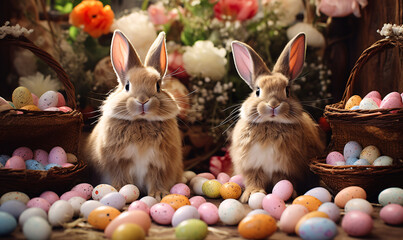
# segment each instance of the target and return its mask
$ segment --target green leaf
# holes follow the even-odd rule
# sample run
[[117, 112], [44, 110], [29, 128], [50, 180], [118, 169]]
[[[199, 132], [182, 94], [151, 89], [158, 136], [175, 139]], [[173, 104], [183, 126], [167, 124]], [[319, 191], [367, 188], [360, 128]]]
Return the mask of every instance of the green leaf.
[[77, 36], [79, 32], [79, 29], [77, 27], [73, 26], [72, 25], [69, 29], [69, 37], [74, 41], [75, 41]]

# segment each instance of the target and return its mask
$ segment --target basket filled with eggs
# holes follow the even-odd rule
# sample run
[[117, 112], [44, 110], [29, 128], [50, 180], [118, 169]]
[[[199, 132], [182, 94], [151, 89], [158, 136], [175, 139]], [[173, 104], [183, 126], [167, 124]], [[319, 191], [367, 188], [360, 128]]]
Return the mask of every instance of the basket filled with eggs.
[[45, 92], [42, 96], [34, 96], [26, 87], [19, 87], [14, 90], [11, 101], [0, 98], [0, 183], [1, 187], [0, 194], [11, 191], [22, 191], [29, 194], [37, 194], [45, 190], [64, 191], [72, 186], [83, 177], [86, 164], [83, 159], [78, 158], [79, 143], [83, 119], [81, 113], [76, 110], [75, 90], [66, 73], [60, 65], [53, 57], [24, 37], [7, 36], [0, 40], [0, 44], [29, 50], [54, 70], [64, 87], [66, 98], [60, 93], [52, 91]]
[[[379, 40], [364, 51], [357, 61], [351, 72], [341, 101], [337, 103], [326, 106], [324, 114], [330, 125], [332, 132], [331, 140], [328, 149], [328, 155], [322, 158], [314, 159], [310, 166], [312, 171], [316, 173], [327, 186], [336, 193], [347, 186], [361, 186], [370, 193], [379, 194], [378, 191], [388, 186], [403, 186], [403, 138], [403, 93], [391, 92], [383, 97], [376, 91], [369, 92], [364, 98], [353, 94], [353, 86], [359, 75], [360, 70], [367, 61], [381, 51], [390, 48], [396, 48], [403, 49], [403, 39], [391, 37]], [[354, 151], [353, 155], [349, 154]]]

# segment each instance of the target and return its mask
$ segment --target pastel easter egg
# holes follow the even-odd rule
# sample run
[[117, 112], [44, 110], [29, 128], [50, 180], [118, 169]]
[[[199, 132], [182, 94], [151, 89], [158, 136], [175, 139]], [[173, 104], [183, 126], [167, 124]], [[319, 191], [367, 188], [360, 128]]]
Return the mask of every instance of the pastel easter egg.
[[180, 223], [175, 229], [175, 233], [176, 239], [187, 240], [185, 239], [202, 240], [207, 236], [208, 232], [207, 224], [204, 222], [198, 219], [189, 219]]
[[377, 158], [373, 163], [374, 166], [389, 166], [393, 165], [393, 159], [391, 157], [387, 156], [381, 156]]
[[332, 198], [332, 196], [328, 190], [322, 187], [316, 187], [312, 189], [311, 189], [304, 194], [304, 195], [308, 195], [312, 196], [316, 198], [323, 203], [326, 202], [331, 202]]
[[63, 94], [62, 94], [59, 92], [57, 92], [57, 99], [58, 99], [56, 107], [58, 107], [65, 106], [66, 104], [65, 98], [64, 98]]
[[28, 219], [23, 226], [22, 230], [24, 235], [28, 240], [45, 239], [49, 239], [52, 233], [52, 229], [47, 220], [44, 219], [40, 217], [35, 216]]
[[73, 187], [71, 190], [77, 192], [81, 194], [81, 196], [87, 200], [89, 200], [91, 198], [93, 189], [94, 189], [92, 185], [88, 183], [80, 183]]
[[58, 96], [57, 92], [53, 91], [47, 91], [40, 96], [38, 103], [38, 107], [42, 110], [44, 110], [51, 107], [56, 107], [58, 103]]
[[5, 236], [12, 233], [16, 228], [17, 226], [17, 222], [15, 218], [10, 214], [9, 213], [0, 211], [0, 222], [3, 224], [0, 224], [0, 236]]
[[209, 225], [213, 225], [217, 223], [219, 219], [218, 208], [213, 203], [207, 202], [202, 204], [201, 204], [198, 210], [200, 217], [200, 219]]
[[331, 202], [324, 202], [318, 209], [318, 211], [326, 213], [331, 220], [335, 222], [337, 222], [340, 218], [341, 214], [340, 212], [340, 208], [335, 204]]
[[112, 240], [124, 240], [131, 239], [140, 240], [144, 240], [146, 236], [146, 235], [142, 227], [141, 227], [137, 224], [129, 223], [125, 223], [123, 224], [122, 224], [116, 228], [112, 235]]
[[195, 194], [200, 195], [204, 195], [202, 188], [204, 183], [207, 181], [210, 181], [206, 178], [200, 177], [195, 176], [190, 182], [190, 186]]
[[270, 215], [268, 212], [262, 209], [255, 209], [251, 211], [245, 216], [248, 216], [258, 214], [263, 214]]
[[360, 102], [359, 107], [359, 109], [364, 110], [374, 110], [379, 108], [379, 106], [376, 102], [376, 101], [371, 98], [365, 98]]
[[218, 211], [220, 219], [224, 224], [229, 225], [235, 225], [239, 223], [245, 216], [246, 215], [243, 204], [242, 203], [234, 199], [227, 199], [223, 201], [222, 201], [219, 206]]
[[0, 199], [0, 205], [6, 202], [7, 201], [12, 200], [16, 200], [20, 201], [25, 204], [27, 204], [30, 199], [29, 196], [22, 192], [14, 191], [12, 192], [8, 192], [2, 195]]
[[313, 196], [307, 195], [303, 195], [294, 199], [293, 203], [291, 204], [299, 204], [305, 206], [310, 212], [315, 211], [317, 210], [322, 203], [319, 199]]
[[117, 190], [113, 187], [111, 185], [105, 184], [100, 184], [95, 187], [94, 188], [92, 192], [92, 197], [93, 199], [98, 201], [107, 194], [113, 192], [117, 192]]
[[33, 159], [37, 161], [43, 165], [47, 165], [49, 163], [48, 160], [48, 156], [49, 154], [44, 150], [40, 149], [36, 149], [33, 153]]
[[66, 192], [60, 196], [60, 200], [63, 200], [68, 201], [70, 198], [75, 197], [80, 197], [85, 198], [85, 194], [84, 196], [82, 193], [75, 191], [70, 191]]
[[345, 216], [343, 217], [341, 225], [344, 231], [349, 235], [355, 237], [360, 237], [368, 235], [371, 231], [373, 227], [373, 221], [371, 217], [371, 216], [366, 213], [360, 211], [354, 210], [356, 211], [351, 211], [345, 214]]
[[191, 205], [197, 208], [199, 208], [200, 205], [206, 202], [206, 199], [201, 196], [193, 196], [193, 197], [189, 199]]
[[20, 226], [23, 226], [26, 221], [30, 218], [35, 216], [40, 217], [46, 220], [48, 219], [47, 214], [43, 209], [34, 207], [33, 208], [29, 208], [22, 212], [18, 220]]
[[38, 197], [34, 198], [33, 198], [27, 203], [27, 207], [32, 208], [30, 207], [35, 207], [43, 209], [46, 212], [48, 212], [51, 206], [51, 204], [46, 200], [42, 198]]
[[382, 98], [380, 93], [377, 91], [372, 91], [368, 93], [364, 98], [375, 98], [380, 99]]
[[124, 186], [119, 190], [120, 195], [121, 194], [125, 197], [126, 201], [126, 203], [131, 203], [136, 200], [137, 200], [140, 194], [138, 187], [132, 184], [128, 184]]
[[[150, 212], [150, 208], [145, 202], [138, 200], [133, 202], [129, 205], [128, 210], [128, 211], [139, 210], [146, 212], [148, 215]], [[151, 208], [156, 205], [158, 204], [158, 203], [154, 205]]]
[[293, 186], [291, 182], [287, 180], [281, 180], [274, 185], [272, 192], [272, 194], [274, 194], [279, 197], [284, 201], [287, 201], [291, 196], [293, 192]]
[[359, 157], [361, 159], [366, 159], [370, 164], [374, 164], [373, 163], [377, 158], [381, 156], [379, 149], [376, 146], [370, 145], [366, 147], [365, 147], [362, 151]]
[[142, 211], [140, 211], [134, 210], [136, 211], [124, 212], [122, 213], [110, 222], [108, 226], [105, 229], [104, 233], [107, 238], [111, 238], [112, 235], [116, 228], [121, 225], [126, 223], [130, 223], [137, 224], [141, 227], [142, 227], [147, 236], [150, 227], [151, 225], [151, 220], [149, 216], [149, 215]]
[[73, 111], [70, 107], [66, 106], [60, 106], [62, 107], [58, 107], [58, 110], [65, 113], [72, 112]]
[[139, 200], [147, 204], [149, 207], [150, 208], [154, 205], [158, 203], [158, 200], [156, 198], [149, 196], [145, 196], [143, 197]]
[[217, 180], [222, 184], [229, 182], [230, 178], [231, 178], [228, 174], [224, 172], [220, 172], [217, 176]]
[[71, 205], [71, 204], [64, 200], [57, 200], [50, 208], [48, 214], [48, 219], [51, 225], [54, 226], [60, 226], [65, 223], [71, 221], [74, 215], [74, 211], [72, 206]]
[[94, 200], [88, 200], [81, 205], [80, 210], [80, 215], [81, 215], [86, 219], [88, 219], [88, 217], [91, 212], [98, 207], [103, 206], [104, 206], [103, 204], [98, 201]]
[[354, 106], [349, 109], [351, 110], [359, 110], [360, 109], [359, 106]]
[[11, 157], [7, 155], [0, 155], [0, 163], [4, 166], [9, 158]]
[[119, 210], [122, 210], [126, 203], [126, 200], [123, 195], [117, 192], [112, 192], [107, 194], [99, 201], [102, 203], [107, 206], [110, 206], [115, 208]]
[[32, 98], [33, 100], [33, 104], [37, 106], [38, 106], [38, 104], [39, 98], [37, 97], [38, 96], [33, 93], [31, 93]]
[[177, 183], [179, 184], [175, 184], [170, 190], [170, 193], [173, 194], [178, 194], [183, 195], [189, 198], [190, 196], [190, 189], [186, 184], [182, 183]]
[[20, 108], [20, 109], [30, 111], [40, 111], [40, 110], [37, 106], [32, 104], [33, 105], [26, 105]]
[[248, 201], [248, 205], [253, 209], [262, 209], [262, 202], [266, 194], [265, 194], [261, 192], [259, 192], [251, 194]]
[[16, 149], [15, 149], [12, 155], [13, 156], [18, 156], [24, 159], [25, 160], [33, 159], [33, 153], [31, 149], [27, 147], [20, 147]]
[[346, 203], [350, 200], [356, 198], [366, 199], [367, 195], [364, 189], [360, 187], [356, 186], [351, 186], [343, 189], [336, 195], [334, 201], [337, 206], [341, 208], [344, 208]]
[[236, 183], [232, 182], [228, 182], [221, 185], [219, 192], [220, 190], [220, 194], [223, 199], [227, 199], [231, 198], [233, 199], [237, 199], [241, 196], [242, 192], [242, 190], [240, 186]]
[[68, 201], [71, 205], [73, 208], [74, 213], [74, 217], [78, 217], [80, 213], [80, 211], [82, 204], [87, 200], [79, 196], [76, 196], [71, 198]]
[[397, 92], [391, 92], [387, 94], [384, 98], [384, 99], [395, 98], [399, 98], [402, 96]]
[[151, 207], [150, 212], [151, 217], [156, 223], [164, 225], [168, 225], [171, 224], [173, 216], [175, 212], [175, 208], [174, 210], [170, 205], [166, 203], [157, 203]]
[[357, 158], [359, 157], [362, 150], [362, 147], [358, 142], [354, 141], [350, 141], [345, 144], [343, 152], [343, 154], [344, 158], [347, 162], [348, 158], [353, 157]]
[[384, 190], [378, 195], [378, 199], [379, 203], [383, 206], [385, 206], [388, 204], [393, 204], [391, 203], [402, 205], [403, 207], [403, 189], [398, 187], [392, 187]]
[[241, 188], [245, 188], [243, 176], [239, 174], [240, 175], [235, 175], [230, 178], [229, 182], [234, 182], [238, 184]]
[[52, 111], [56, 112], [60, 111], [60, 109], [56, 107], [49, 107], [43, 110], [44, 111]]
[[358, 166], [364, 166], [371, 165], [369, 161], [365, 159], [359, 159], [353, 163], [353, 165]]
[[16, 218], [17, 220], [21, 214], [27, 209], [27, 205], [17, 200], [9, 200], [5, 202], [0, 206], [0, 211], [6, 212], [10, 214]]
[[345, 109], [350, 109], [354, 106], [355, 106], [359, 105], [362, 99], [359, 95], [354, 95], [352, 96], [348, 99], [348, 100], [345, 105]]
[[370, 215], [372, 214], [373, 210], [372, 204], [367, 201], [368, 200], [357, 198], [356, 198], [348, 201], [345, 206], [344, 209], [346, 213], [352, 211], [356, 210], [364, 212]]
[[43, 165], [37, 161], [32, 159], [25, 161], [26, 169], [31, 170], [40, 170], [45, 171], [45, 169]]
[[182, 195], [178, 194], [172, 194], [165, 196], [161, 201], [161, 203], [166, 203], [170, 205], [176, 210], [183, 206], [187, 205], [191, 205], [189, 199], [186, 197]]
[[263, 209], [267, 211], [267, 212], [277, 220], [279, 220], [284, 210], [286, 209], [285, 202], [280, 198], [276, 195], [272, 194], [269, 194], [264, 197], [262, 201], [262, 205]]
[[18, 156], [13, 156], [7, 161], [4, 167], [6, 168], [17, 169], [26, 169], [26, 167], [24, 159]]
[[200, 219], [200, 215], [198, 211], [195, 207], [186, 205], [186, 206], [181, 207], [175, 211], [175, 212], [172, 218], [172, 226], [175, 227], [179, 225], [182, 222], [188, 219]]
[[298, 222], [304, 215], [308, 214], [308, 209], [304, 206], [297, 204], [293, 205], [291, 205], [286, 208], [281, 216], [279, 223], [279, 227], [281, 231], [286, 233], [289, 234], [295, 233], [295, 228]]
[[296, 232], [299, 236], [299, 231], [300, 227], [303, 223], [309, 219], [314, 218], [328, 218], [328, 215], [326, 213], [318, 211], [311, 211], [300, 218], [295, 226], [295, 234]]
[[215, 177], [212, 173], [204, 172], [205, 173], [201, 173], [197, 175], [196, 176], [205, 178], [209, 180], [211, 180], [215, 179]]
[[49, 151], [49, 155], [48, 162], [51, 163], [55, 163], [61, 165], [64, 163], [67, 163], [67, 156], [65, 151], [62, 147], [56, 146], [57, 147], [52, 148], [50, 152]]
[[13, 91], [12, 96], [12, 101], [15, 107], [16, 108], [18, 109], [26, 105], [33, 105], [33, 99], [30, 91], [25, 87], [21, 87], [18, 87]]
[[96, 208], [92, 211], [90, 213], [88, 216], [88, 223], [92, 225], [95, 229], [104, 230], [109, 224], [114, 219], [121, 214], [121, 212], [115, 208], [110, 206], [101, 206]]
[[332, 151], [334, 152], [330, 152], [327, 156], [326, 159], [326, 163], [331, 165], [335, 165], [336, 162], [344, 162], [345, 160], [344, 161], [344, 156], [340, 153], [336, 151]]
[[210, 198], [219, 198], [220, 196], [220, 189], [222, 185], [219, 181], [215, 180], [209, 180], [205, 182], [204, 182], [202, 186], [202, 190], [204, 194], [205, 195]]
[[380, 217], [385, 223], [393, 225], [399, 225], [403, 224], [403, 208], [401, 205], [397, 204], [389, 204], [387, 205], [381, 209], [380, 213]]
[[69, 163], [73, 163], [73, 164], [77, 163], [78, 159], [77, 158], [74, 154], [70, 153], [66, 153], [67, 158], [67, 162]]
[[249, 239], [265, 239], [273, 234], [277, 229], [276, 220], [272, 217], [268, 215], [264, 214], [255, 214], [257, 215], [248, 216], [243, 219], [242, 220], [239, 224], [238, 227], [238, 231], [240, 235], [244, 238]]
[[403, 106], [402, 100], [399, 96], [399, 98], [395, 97], [392, 97], [388, 98], [384, 98], [381, 103], [380, 107], [381, 109], [394, 108], [402, 108]]
[[354, 163], [359, 159], [356, 157], [349, 157], [346, 161], [345, 165], [354, 165]]
[[60, 166], [64, 168], [74, 167], [76, 165], [69, 163], [64, 163]]
[[299, 232], [299, 236], [303, 239], [316, 239], [327, 240], [334, 239], [334, 238], [337, 234], [338, 233], [336, 224], [332, 221], [330, 219], [326, 218], [315, 217], [307, 220], [300, 225]]
[[52, 191], [46, 191], [42, 193], [39, 197], [44, 199], [48, 201], [51, 205], [58, 200], [60, 200], [59, 196], [54, 192]]
[[192, 171], [185, 171], [183, 174], [183, 175], [186, 179], [188, 183], [189, 182], [195, 177], [196, 177], [196, 173]]

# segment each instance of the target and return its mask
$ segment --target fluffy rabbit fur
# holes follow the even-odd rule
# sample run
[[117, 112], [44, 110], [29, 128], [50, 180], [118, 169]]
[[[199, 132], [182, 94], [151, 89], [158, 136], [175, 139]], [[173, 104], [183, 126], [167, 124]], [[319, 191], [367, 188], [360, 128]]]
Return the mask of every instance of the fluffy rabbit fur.
[[309, 169], [309, 160], [313, 157], [320, 154], [324, 149], [324, 144], [321, 139], [317, 125], [303, 109], [300, 103], [288, 96], [288, 87], [291, 81], [299, 75], [303, 67], [305, 55], [305, 35], [301, 33], [289, 42], [280, 56], [272, 71], [270, 71], [258, 54], [249, 46], [243, 43], [234, 41], [232, 47], [235, 64], [238, 72], [242, 79], [254, 90], [242, 105], [239, 119], [234, 129], [232, 137], [232, 144], [230, 152], [235, 172], [243, 175], [246, 188], [240, 200], [245, 203], [252, 193], [270, 191], [274, 184], [283, 179], [289, 179], [300, 193], [313, 177]]
[[87, 145], [87, 156], [93, 169], [96, 169], [101, 176], [102, 181], [109, 183], [118, 188], [126, 184], [134, 184], [147, 194], [158, 199], [169, 193], [170, 188], [177, 182], [181, 180], [183, 169], [180, 134], [177, 123], [176, 117], [179, 112], [177, 104], [166, 92], [159, 87], [167, 69], [167, 57], [164, 32], [160, 34], [151, 47], [146, 57], [144, 66], [140, 60], [137, 53], [123, 33], [116, 30], [113, 36], [111, 47], [111, 59], [114, 70], [117, 76], [119, 85], [107, 98], [101, 107], [102, 115], [90, 136]]

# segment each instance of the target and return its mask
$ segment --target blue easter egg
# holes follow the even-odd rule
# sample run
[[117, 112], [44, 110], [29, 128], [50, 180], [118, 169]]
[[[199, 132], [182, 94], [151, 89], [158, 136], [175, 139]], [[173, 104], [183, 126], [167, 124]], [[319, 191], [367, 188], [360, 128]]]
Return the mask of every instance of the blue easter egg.
[[58, 164], [54, 163], [50, 163], [45, 166], [45, 170], [47, 170], [47, 171], [54, 167], [60, 167], [61, 169], [62, 166]]
[[13, 216], [6, 212], [1, 212], [0, 210], [0, 236], [8, 235], [9, 234], [13, 232], [17, 226], [17, 222], [15, 218]]
[[337, 227], [335, 223], [331, 220], [327, 218], [314, 217], [307, 220], [302, 223], [299, 228], [299, 234], [302, 239], [307, 240], [320, 240], [318, 239], [324, 240], [333, 239], [337, 234]]
[[31, 159], [30, 160], [26, 160], [25, 162], [26, 166], [26, 169], [33, 170], [45, 170], [45, 168], [42, 164], [35, 160]]
[[362, 147], [358, 142], [354, 141], [350, 141], [344, 146], [343, 155], [345, 160], [347, 161], [348, 158], [353, 157], [359, 158], [360, 154], [362, 150]]
[[353, 106], [350, 110], [356, 110], [360, 109], [359, 106], [360, 105], [355, 105], [357, 106]]
[[349, 157], [346, 161], [346, 165], [354, 165], [354, 163], [359, 159], [356, 157]]
[[16, 200], [9, 200], [5, 202], [0, 206], [0, 211], [9, 213], [11, 215], [15, 218], [18, 219], [22, 212], [26, 210], [27, 208], [26, 204], [23, 203], [23, 202]]
[[355, 161], [353, 165], [354, 165], [360, 166], [371, 165], [366, 159], [357, 159], [359, 160]]
[[11, 156], [5, 155], [0, 155], [0, 162], [4, 167], [7, 161], [10, 157]]

